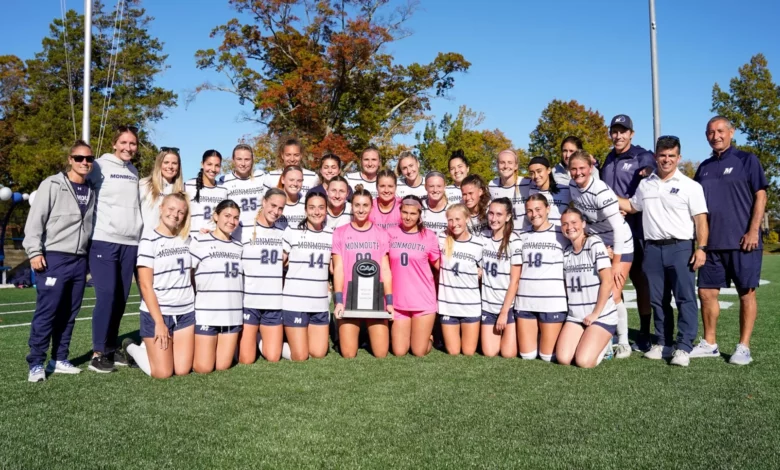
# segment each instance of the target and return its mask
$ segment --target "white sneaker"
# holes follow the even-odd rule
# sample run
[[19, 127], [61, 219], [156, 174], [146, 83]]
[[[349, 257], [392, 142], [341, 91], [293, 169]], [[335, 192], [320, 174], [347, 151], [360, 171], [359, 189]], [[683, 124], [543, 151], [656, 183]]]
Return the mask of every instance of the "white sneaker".
[[644, 353], [644, 358], [655, 360], [659, 360], [663, 359], [663, 354], [664, 346], [655, 344], [650, 349], [650, 350]]
[[684, 367], [688, 367], [690, 360], [689, 353], [679, 349], [674, 351], [673, 358], [669, 364]]
[[624, 359], [630, 357], [632, 350], [631, 346], [628, 344], [618, 344], [615, 348], [615, 352], [614, 357], [618, 359]]
[[58, 361], [50, 360], [45, 371], [52, 374], [56, 373], [71, 374], [71, 375], [80, 373], [82, 370], [75, 366], [67, 360]]
[[36, 365], [29, 370], [28, 381], [34, 383], [38, 382], [42, 382], [46, 380], [46, 374], [44, 369], [42, 365]]
[[717, 357], [721, 356], [717, 344], [710, 344], [703, 338], [701, 338], [698, 344], [694, 346], [692, 350], [689, 354], [690, 358]]
[[751, 363], [752, 359], [750, 349], [740, 342], [736, 347], [736, 350], [729, 360], [729, 364], [742, 365], [747, 365]]

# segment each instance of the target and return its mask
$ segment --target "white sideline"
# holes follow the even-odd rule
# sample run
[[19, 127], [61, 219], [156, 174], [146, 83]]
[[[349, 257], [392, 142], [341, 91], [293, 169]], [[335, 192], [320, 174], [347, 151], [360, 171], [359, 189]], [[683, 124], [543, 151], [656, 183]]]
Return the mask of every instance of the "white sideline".
[[[28, 301], [30, 302], [26, 302], [4, 303], [0, 303], [0, 307], [16, 306], [19, 305], [35, 304], [38, 301]], [[90, 298], [83, 298], [82, 301], [95, 300], [96, 300], [95, 296]], [[127, 297], [132, 298], [140, 297], [140, 295], [138, 294], [132, 294]]]
[[[23, 324], [5, 325], [0, 325], [0, 329], [18, 327], [27, 326], [31, 326], [31, 323], [21, 323]], [[126, 313], [122, 316], [124, 317], [133, 316], [138, 316], [141, 314], [138, 312], [134, 313]], [[93, 318], [91, 317], [82, 317], [80, 318], [76, 318], [76, 321], [81, 321], [90, 320]]]
[[[18, 314], [23, 313], [33, 313], [35, 312], [34, 308], [33, 310], [9, 311], [11, 312], [0, 312], [0, 315]], [[81, 305], [81, 309], [93, 308], [96, 306], [94, 305]], [[126, 305], [131, 305], [140, 304], [140, 302], [127, 302]]]

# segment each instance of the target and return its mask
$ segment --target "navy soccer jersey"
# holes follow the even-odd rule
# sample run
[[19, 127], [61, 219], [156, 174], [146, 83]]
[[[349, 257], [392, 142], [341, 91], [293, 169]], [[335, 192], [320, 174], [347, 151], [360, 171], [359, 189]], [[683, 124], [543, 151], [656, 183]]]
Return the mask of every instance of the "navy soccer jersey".
[[[146, 229], [143, 234], [138, 247], [138, 253], [137, 266], [151, 268], [153, 272], [153, 286], [160, 310], [163, 315], [180, 315], [189, 313], [194, 310], [194, 294], [191, 282], [191, 269], [192, 265], [189, 247], [190, 241], [189, 237], [185, 240], [178, 236], [172, 237], [163, 236], [153, 229]], [[149, 309], [143, 299], [139, 310], [149, 312]]]
[[[754, 204], [756, 191], [767, 189], [768, 184], [764, 171], [757, 157], [753, 154], [730, 147], [719, 156], [713, 156], [701, 163], [694, 178], [703, 188], [707, 206], [709, 210], [708, 218], [709, 228], [708, 250], [734, 250], [740, 248], [740, 240], [748, 232]], [[759, 235], [759, 251], [763, 245]]]
[[192, 267], [195, 272], [196, 299], [195, 300], [196, 324], [203, 326], [230, 326], [243, 324], [243, 285], [242, 246], [236, 239], [220, 240], [210, 233], [195, 235], [190, 245], [190, 251], [192, 259]]
[[281, 294], [283, 281], [283, 229], [277, 226], [267, 227], [256, 223], [242, 229], [242, 264], [244, 272], [244, 297], [243, 304], [244, 308], [267, 310], [282, 310]]

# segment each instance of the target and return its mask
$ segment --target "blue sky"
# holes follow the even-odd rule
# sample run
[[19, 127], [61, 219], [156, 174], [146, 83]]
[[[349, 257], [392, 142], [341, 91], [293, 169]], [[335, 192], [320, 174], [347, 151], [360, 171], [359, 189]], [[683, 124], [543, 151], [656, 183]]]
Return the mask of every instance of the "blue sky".
[[[458, 76], [450, 98], [434, 101], [430, 116], [437, 121], [447, 112], [455, 113], [461, 104], [486, 115], [482, 128], [501, 128], [517, 146], [525, 147], [542, 110], [551, 99], [575, 100], [602, 113], [607, 120], [617, 113], [630, 114], [636, 126], [635, 144], [652, 147], [652, 108], [647, 1], [582, 0], [508, 1], [423, 0], [408, 26], [415, 34], [386, 48], [400, 63], [429, 62], [440, 51], [460, 52], [473, 64], [467, 74]], [[744, 7], [727, 0], [656, 0], [658, 35], [662, 132], [681, 137], [683, 158], [700, 161], [710, 153], [703, 132], [710, 115], [711, 93], [715, 81], [725, 89], [739, 67], [757, 53], [765, 53], [776, 82], [780, 79], [780, 31], [775, 24], [780, 15], [780, 2], [770, 0], [752, 1]], [[143, 5], [154, 18], [150, 33], [164, 41], [170, 67], [159, 79], [159, 84], [179, 94], [179, 106], [169, 111], [165, 119], [152, 127], [156, 145], [181, 147], [186, 177], [195, 176], [203, 150], [215, 147], [226, 156], [241, 137], [259, 132], [258, 125], [239, 121], [244, 110], [231, 95], [214, 92], [200, 95], [195, 102], [185, 107], [187, 92], [206, 79], [216, 83], [222, 79], [214, 73], [195, 69], [194, 51], [219, 45], [219, 39], [209, 39], [210, 29], [236, 16], [226, 0], [147, 0]], [[5, 35], [0, 54], [14, 54], [26, 59], [41, 49], [41, 39], [48, 34], [48, 24], [60, 14], [60, 2], [53, 0], [3, 2], [0, 25]], [[66, 5], [81, 12], [84, 2], [71, 0]], [[108, 10], [116, 1], [105, 0]], [[401, 140], [412, 144], [413, 135]]]

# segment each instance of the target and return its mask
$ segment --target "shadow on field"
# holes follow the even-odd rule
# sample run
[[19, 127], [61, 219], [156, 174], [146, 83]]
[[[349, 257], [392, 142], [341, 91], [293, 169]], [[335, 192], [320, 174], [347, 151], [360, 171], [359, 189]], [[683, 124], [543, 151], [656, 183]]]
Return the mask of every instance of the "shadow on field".
[[[119, 336], [116, 343], [120, 346], [125, 338], [132, 338], [135, 343], [141, 343], [140, 330], [136, 330], [129, 333], [124, 334]], [[77, 357], [71, 359], [71, 363], [77, 367], [87, 363], [91, 360], [93, 352], [90, 351]]]

